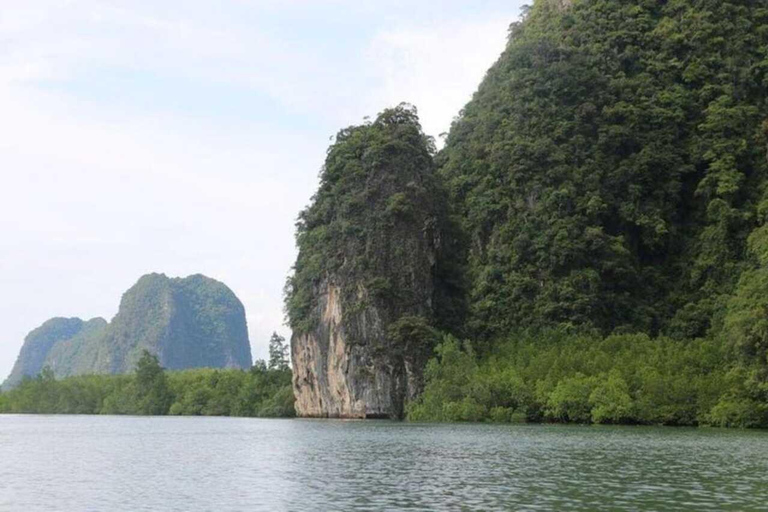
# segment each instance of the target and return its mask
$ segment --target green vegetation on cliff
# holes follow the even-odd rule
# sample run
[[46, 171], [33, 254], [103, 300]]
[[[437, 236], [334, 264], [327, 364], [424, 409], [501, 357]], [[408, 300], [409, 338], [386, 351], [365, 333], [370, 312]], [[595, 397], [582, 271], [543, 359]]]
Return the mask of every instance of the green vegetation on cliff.
[[452, 127], [445, 149], [435, 158], [469, 237], [470, 318], [467, 331], [474, 343], [445, 340], [428, 368], [426, 392], [410, 408], [410, 418], [440, 420], [521, 419], [554, 421], [768, 426], [768, 157], [768, 4], [741, 0], [666, 1], [538, 0], [511, 30], [508, 46]]
[[96, 365], [100, 371], [119, 373], [128, 371], [135, 365], [143, 349], [158, 354], [162, 365], [172, 370], [200, 367], [227, 368], [249, 368], [252, 361], [244, 308], [241, 302], [225, 284], [198, 274], [183, 278], [169, 278], [162, 274], [150, 274], [143, 277], [123, 295], [118, 313], [113, 320], [102, 344], [107, 353]]
[[72, 344], [72, 340], [76, 340], [79, 334], [86, 330], [86, 325], [92, 323], [97, 324], [103, 319], [95, 319], [87, 323], [78, 318], [54, 318], [47, 321], [27, 335], [11, 373], [3, 384], [3, 387], [10, 387], [20, 383], [24, 376], [36, 376], [49, 362], [49, 355], [56, 346], [63, 343]]
[[374, 121], [341, 130], [329, 150], [320, 178], [320, 187], [310, 206], [301, 213], [297, 225], [298, 257], [286, 287], [286, 310], [293, 333], [292, 352], [296, 373], [297, 412], [302, 415], [345, 417], [402, 417], [405, 401], [421, 392], [421, 372], [436, 342], [433, 327], [456, 328], [462, 324], [463, 301], [458, 230], [448, 211], [447, 197], [435, 173], [433, 140], [423, 133], [414, 107], [403, 104], [380, 113]]
[[[403, 103], [380, 114], [373, 122], [340, 130], [328, 151], [319, 189], [308, 208], [301, 212], [297, 226], [297, 243], [299, 254], [286, 288], [286, 309], [291, 328], [297, 333], [309, 332], [320, 321], [317, 306], [322, 283], [332, 280], [342, 289], [342, 310], [363, 309], [367, 306], [377, 306], [382, 313], [392, 313], [386, 321], [394, 321], [405, 314], [423, 316], [438, 324], [455, 323], [460, 317], [461, 303], [454, 303], [460, 296], [461, 276], [456, 267], [457, 233], [450, 217], [444, 192], [437, 179], [433, 162], [434, 141], [423, 133], [414, 107]], [[419, 287], [421, 279], [434, 275], [435, 281]]]
[[[538, 0], [511, 29], [507, 47], [452, 126], [444, 149], [437, 154], [421, 133], [415, 111], [403, 107], [383, 112], [375, 122], [342, 131], [329, 152], [319, 192], [298, 223], [299, 258], [288, 288], [287, 309], [293, 330], [303, 333], [319, 320], [319, 284], [343, 267], [353, 278], [344, 283], [343, 312], [365, 307], [369, 291], [392, 306], [415, 303], [401, 279], [409, 273], [413, 247], [395, 254], [381, 248], [397, 245], [408, 230], [394, 220], [423, 210], [442, 212], [450, 243], [441, 247], [442, 268], [436, 285], [450, 300], [434, 301], [436, 316], [455, 320], [429, 324], [449, 333], [426, 368], [426, 391], [407, 407], [411, 420], [508, 420], [768, 426], [768, 27], [768, 6], [765, 2], [706, 0], [696, 1]], [[391, 327], [384, 350], [395, 353], [401, 344], [439, 337], [432, 331]], [[389, 180], [385, 200], [371, 200], [381, 189], [370, 185], [369, 176]], [[421, 188], [397, 180], [415, 169], [424, 169]], [[454, 218], [440, 195], [447, 193]], [[386, 174], [376, 167], [387, 161]]]
[[[52, 346], [45, 359], [44, 365], [49, 366], [55, 375], [60, 376], [73, 375], [90, 371], [95, 371], [95, 366], [92, 362], [96, 360], [97, 355], [102, 349], [103, 340], [109, 325], [107, 321], [101, 318], [96, 318], [82, 324], [82, 329], [73, 337], [61, 340]], [[36, 375], [36, 371], [24, 374], [29, 376]]]
[[593, 326], [607, 333], [619, 329], [690, 338], [704, 335], [715, 325], [742, 272], [752, 264], [745, 259], [745, 240], [765, 219], [763, 200], [767, 175], [765, 122], [768, 118], [768, 10], [765, 2], [717, 0], [690, 1], [540, 0], [511, 31], [508, 45], [452, 128], [438, 160], [471, 240], [472, 312], [476, 336], [492, 337], [522, 326], [568, 323]]

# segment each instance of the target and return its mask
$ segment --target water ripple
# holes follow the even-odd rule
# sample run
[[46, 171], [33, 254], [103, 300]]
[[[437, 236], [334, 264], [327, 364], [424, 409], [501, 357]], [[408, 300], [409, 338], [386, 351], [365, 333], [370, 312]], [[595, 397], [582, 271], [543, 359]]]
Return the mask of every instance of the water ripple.
[[432, 425], [385, 422], [233, 419], [229, 418], [164, 418], [61, 416], [0, 416], [0, 511], [127, 511], [369, 510], [768, 510], [768, 432], [657, 428], [538, 426]]

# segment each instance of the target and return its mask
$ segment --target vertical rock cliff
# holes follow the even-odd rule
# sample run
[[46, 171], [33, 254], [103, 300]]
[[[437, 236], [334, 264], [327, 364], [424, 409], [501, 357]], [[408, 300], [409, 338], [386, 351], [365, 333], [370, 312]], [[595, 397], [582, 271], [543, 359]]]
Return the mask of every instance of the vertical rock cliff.
[[433, 142], [422, 133], [414, 108], [403, 105], [383, 113], [372, 123], [342, 130], [328, 153], [319, 190], [310, 206], [300, 215], [297, 238], [299, 253], [293, 275], [288, 281], [286, 303], [293, 334], [291, 345], [297, 413], [301, 416], [362, 418], [401, 417], [405, 402], [420, 391], [422, 368], [436, 340], [433, 326], [442, 324], [447, 311], [455, 317], [461, 307], [456, 300], [461, 285], [443, 278], [452, 263], [450, 250], [454, 238], [432, 164]]

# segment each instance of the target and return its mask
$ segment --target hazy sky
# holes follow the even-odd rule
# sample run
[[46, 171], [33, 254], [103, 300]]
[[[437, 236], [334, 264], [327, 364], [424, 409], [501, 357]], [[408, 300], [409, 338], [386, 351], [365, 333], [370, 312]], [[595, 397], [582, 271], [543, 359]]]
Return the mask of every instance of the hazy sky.
[[282, 288], [295, 256], [294, 220], [313, 194], [330, 135], [403, 100], [417, 105], [426, 133], [436, 136], [445, 131], [503, 48], [509, 23], [517, 19], [522, 1], [221, 0], [216, 2], [197, 0], [0, 0], [0, 382], [9, 373], [27, 332], [53, 316], [113, 317], [123, 293], [143, 274], [154, 271], [177, 277], [199, 272], [227, 283], [245, 304], [255, 359], [265, 357], [268, 337], [274, 329], [289, 337], [282, 314]]

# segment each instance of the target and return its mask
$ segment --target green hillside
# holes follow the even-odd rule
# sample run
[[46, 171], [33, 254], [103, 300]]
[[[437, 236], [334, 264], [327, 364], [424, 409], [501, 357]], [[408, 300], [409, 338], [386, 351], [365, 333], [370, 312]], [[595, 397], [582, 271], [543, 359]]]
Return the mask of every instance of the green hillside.
[[508, 45], [452, 128], [439, 163], [471, 238], [472, 308], [476, 333], [489, 337], [519, 326], [565, 323], [594, 326], [607, 333], [617, 329], [693, 337], [705, 335], [718, 321], [743, 272], [759, 264], [746, 241], [765, 221], [766, 144], [768, 77], [768, 11], [764, 2], [730, 1], [602, 1], [575, 1], [567, 8], [554, 1], [537, 1], [523, 21], [512, 26]]
[[87, 374], [126, 373], [132, 370], [144, 349], [158, 356], [164, 367], [173, 370], [202, 367], [250, 369], [252, 360], [243, 304], [224, 283], [197, 274], [186, 278], [169, 278], [162, 274], [149, 274], [142, 277], [123, 295], [118, 312], [111, 322], [98, 318], [85, 322], [79, 319], [54, 318], [28, 334], [11, 374], [2, 386], [8, 388], [18, 385], [24, 376], [35, 377], [47, 366], [57, 378]]
[[516, 418], [573, 421], [768, 426], [768, 226], [767, 174], [768, 98], [768, 4], [748, 1], [539, 1], [510, 30], [509, 43], [453, 126], [437, 161], [469, 239], [470, 310], [468, 356], [450, 338], [427, 370], [429, 384], [420, 402], [412, 404], [411, 417], [426, 419]]
[[[444, 301], [433, 300], [433, 317], [455, 319], [431, 324], [444, 332], [436, 357], [426, 366], [424, 393], [407, 407], [412, 420], [510, 420], [768, 426], [768, 5], [765, 1], [537, 0], [510, 29], [507, 47], [454, 122], [441, 152], [414, 156], [405, 142], [384, 145], [393, 176], [417, 164], [436, 169], [434, 190], [449, 197], [441, 218], [457, 220], [441, 256], [448, 264], [438, 281], [452, 283]], [[353, 264], [367, 277], [393, 283], [390, 273], [381, 273], [367, 238], [380, 230], [366, 223], [365, 197], [350, 188], [335, 187], [371, 175], [355, 162], [381, 154], [373, 126], [349, 128], [331, 149], [318, 196], [299, 222], [299, 255], [287, 301], [291, 326], [301, 331], [315, 301], [326, 296], [318, 284], [331, 268]], [[408, 185], [396, 182], [387, 192], [393, 209], [409, 196]], [[347, 296], [346, 310], [364, 306], [353, 286]], [[398, 351], [400, 337], [390, 332], [383, 350]], [[381, 295], [384, 307], [397, 307], [396, 296]], [[294, 351], [306, 350], [306, 338], [294, 338]], [[351, 337], [346, 343], [367, 344], [366, 334]], [[395, 244], [404, 226], [395, 224], [390, 238]], [[409, 332], [413, 343], [429, 343], [428, 338]]]

